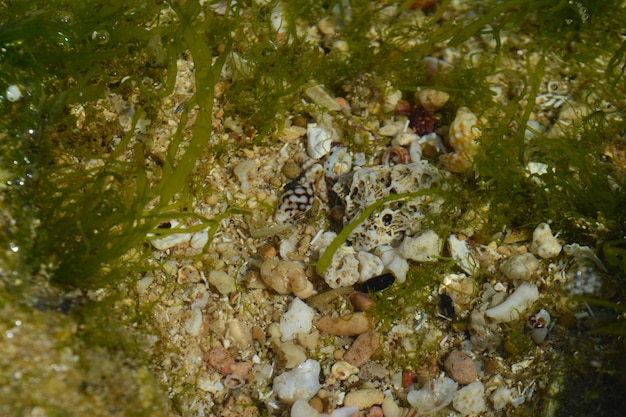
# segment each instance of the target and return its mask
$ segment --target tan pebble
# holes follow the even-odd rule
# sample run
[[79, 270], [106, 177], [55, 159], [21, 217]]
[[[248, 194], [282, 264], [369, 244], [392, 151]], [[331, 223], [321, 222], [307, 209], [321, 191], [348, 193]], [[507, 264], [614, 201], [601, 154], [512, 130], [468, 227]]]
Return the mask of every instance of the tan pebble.
[[207, 204], [211, 206], [215, 206], [219, 201], [220, 198], [218, 194], [213, 194], [209, 196], [205, 200]]
[[377, 333], [371, 331], [359, 335], [344, 355], [344, 360], [354, 366], [359, 367], [367, 363], [379, 346], [379, 337]]
[[254, 326], [252, 329], [252, 333], [253, 339], [259, 343], [259, 345], [263, 346], [264, 345], [266, 341], [266, 337], [264, 332], [262, 328], [258, 326]]
[[234, 362], [234, 363], [230, 365], [230, 370], [231, 368], [232, 373], [242, 378], [243, 379], [247, 379], [248, 376], [252, 368], [252, 364], [247, 362]]
[[289, 179], [294, 179], [298, 178], [301, 174], [302, 172], [302, 168], [296, 163], [292, 161], [288, 161], [283, 165], [282, 170], [283, 175]]
[[416, 102], [422, 105], [427, 111], [432, 112], [438, 110], [446, 104], [450, 97], [451, 96], [447, 93], [433, 89], [424, 89], [416, 92], [415, 94]]
[[355, 375], [359, 372], [358, 368], [342, 360], [340, 360], [332, 365], [331, 370], [331, 376], [343, 381], [347, 380], [350, 376]]
[[259, 247], [257, 252], [259, 256], [262, 260], [264, 260], [276, 257], [278, 253], [277, 249], [272, 245], [263, 245]]
[[382, 407], [381, 407], [377, 405], [370, 408], [367, 413], [367, 417], [384, 417], [384, 413]]
[[252, 332], [250, 327], [248, 324], [236, 319], [232, 319], [227, 321], [226, 330], [226, 338], [230, 339], [237, 347], [244, 349], [250, 347], [252, 344]]
[[477, 377], [477, 368], [475, 363], [471, 357], [458, 350], [453, 350], [448, 356], [444, 363], [444, 367], [452, 379], [461, 384], [465, 385], [474, 381]]
[[268, 194], [266, 191], [262, 190], [258, 190], [255, 195], [257, 201], [263, 201], [267, 199], [268, 195]]
[[208, 363], [210, 367], [221, 373], [223, 375], [227, 375], [232, 373], [231, 365], [235, 362], [228, 351], [225, 349], [220, 347], [216, 347], [211, 349], [205, 353], [205, 359]]
[[365, 294], [360, 292], [355, 291], [349, 295], [349, 299], [354, 308], [359, 311], [364, 311], [364, 312], [369, 310], [374, 306], [375, 302], [372, 298]]
[[306, 127], [308, 122], [306, 118], [302, 116], [295, 116], [291, 118], [292, 125], [302, 127]]
[[317, 397], [313, 397], [309, 402], [309, 404], [312, 408], [321, 413], [324, 409], [324, 403], [322, 399], [316, 396]]
[[357, 406], [361, 410], [368, 408], [373, 406], [382, 404], [385, 397], [383, 392], [376, 389], [370, 388], [362, 389], [349, 392], [346, 396], [344, 402], [344, 406]]
[[353, 313], [355, 314], [341, 317], [333, 317], [329, 315], [323, 317], [318, 320], [315, 325], [322, 332], [337, 336], [355, 336], [369, 331], [373, 326], [367, 316], [363, 313]]

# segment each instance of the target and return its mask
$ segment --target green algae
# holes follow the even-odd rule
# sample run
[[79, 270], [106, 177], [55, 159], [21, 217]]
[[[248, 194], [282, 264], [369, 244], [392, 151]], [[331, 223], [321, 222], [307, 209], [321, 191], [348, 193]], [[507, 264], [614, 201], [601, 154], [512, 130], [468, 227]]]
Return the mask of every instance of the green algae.
[[[269, 142], [277, 123], [298, 104], [308, 79], [324, 83], [337, 95], [343, 95], [342, 86], [368, 72], [401, 88], [410, 96], [417, 86], [427, 85], [452, 93], [452, 104], [441, 112], [450, 121], [455, 107], [467, 105], [488, 117], [475, 167], [480, 177], [463, 176], [454, 180], [455, 189], [467, 190], [447, 197], [451, 207], [473, 210], [490, 219], [481, 223], [484, 235], [508, 227], [526, 227], [551, 218], [569, 238], [623, 238], [626, 228], [623, 209], [625, 177], [600, 157], [605, 146], [625, 129], [598, 106], [559, 141], [540, 136], [528, 144], [523, 136], [544, 72], [544, 63], [553, 53], [572, 62], [578, 76], [599, 85], [597, 94], [623, 112], [625, 45], [620, 32], [624, 19], [622, 2], [483, 2], [484, 12], [474, 20], [435, 27], [449, 2], [444, 2], [421, 23], [402, 20], [405, 1], [392, 19], [375, 24], [388, 35], [378, 49], [372, 48], [366, 35], [372, 21], [386, 4], [348, 7], [346, 2], [300, 1], [285, 5], [289, 42], [276, 43], [269, 19], [273, 4], [252, 7], [252, 23], [232, 4], [224, 16], [208, 13], [200, 19], [201, 5], [190, 1], [174, 5], [176, 22], [164, 25], [163, 4], [138, 2], [59, 2], [46, 8], [29, 1], [3, 7], [0, 20], [0, 43], [5, 49], [1, 60], [0, 91], [15, 83], [27, 94], [17, 104], [2, 100], [2, 178], [10, 184], [2, 199], [6, 227], [1, 229], [3, 269], [14, 273], [3, 275], [2, 306], [14, 305], [16, 294], [29, 293], [18, 304], [21, 308], [42, 302], [43, 296], [31, 293], [31, 287], [43, 286], [49, 281], [62, 288], [100, 288], [148, 270], [146, 235], [171, 218], [189, 219], [194, 215], [186, 214], [199, 190], [189, 186], [196, 162], [206, 150], [212, 129], [213, 88], [230, 51], [236, 51], [247, 68], [237, 68], [236, 82], [225, 91], [226, 113], [255, 128], [257, 143]], [[19, 401], [6, 396], [1, 403], [15, 402], [4, 414], [16, 415], [41, 401], [31, 393], [52, 396], [83, 386], [82, 399], [50, 407], [48, 415], [81, 415], [84, 404], [117, 405], [132, 415], [162, 415], [168, 408], [141, 355], [142, 342], [123, 330], [140, 319], [115, 305], [123, 296], [114, 295], [104, 303], [82, 306], [71, 296], [71, 318], [61, 313], [3, 311], [2, 317], [17, 318], [36, 327], [30, 332], [52, 342], [55, 353], [68, 346], [81, 357], [66, 385], [56, 385], [60, 377], [50, 372], [37, 384], [21, 386]], [[96, 118], [99, 110], [91, 105], [111, 91], [121, 92], [139, 88], [142, 100], [131, 122], [135, 128], [142, 113], [154, 111], [173, 90], [177, 57], [189, 53], [194, 59], [199, 94], [187, 103], [179, 128], [160, 168], [147, 168], [148, 153], [141, 144], [130, 146], [134, 128], [116, 146], [112, 139], [115, 128], [102, 121], [93, 133], [66, 131], [76, 124], [76, 117], [67, 113], [68, 105], [83, 104], [89, 118]], [[440, 43], [462, 47], [463, 42], [480, 33], [492, 34], [498, 42], [497, 53], [508, 52], [499, 37], [518, 28], [534, 37], [530, 48], [540, 51], [542, 62], [520, 74], [508, 74], [523, 85], [505, 109], [495, 104], [486, 78], [495, 72], [495, 61], [465, 62], [453, 71], [429, 78], [421, 61]], [[406, 285], [392, 288], [379, 295], [375, 314], [385, 326], [420, 305], [427, 305], [428, 289], [453, 265], [445, 263], [430, 267], [412, 268]], [[316, 22], [334, 8], [350, 53], [320, 50], [295, 33], [296, 21]], [[524, 168], [528, 161], [546, 162], [555, 169], [529, 179]], [[98, 159], [102, 164], [90, 170], [77, 170], [70, 157]], [[590, 68], [595, 59], [608, 51], [610, 56], [604, 75]], [[190, 109], [198, 105], [199, 115], [190, 134], [184, 130]], [[214, 235], [219, 219], [198, 218], [197, 228], [209, 227]], [[46, 309], [65, 309], [55, 288]], [[420, 33], [424, 41], [414, 45], [405, 43], [406, 33]], [[159, 89], [139, 82], [145, 75], [161, 83]], [[342, 243], [358, 220], [341, 232], [335, 246]], [[17, 363], [33, 373], [34, 357]], [[370, 150], [348, 136], [347, 145], [355, 149]], [[225, 142], [209, 149], [214, 153], [234, 146]], [[434, 214], [425, 221], [435, 225], [446, 220]], [[160, 52], [149, 45], [156, 35], [161, 41]], [[130, 357], [135, 370], [118, 365]], [[452, 231], [463, 219], [440, 227]], [[317, 264], [322, 271], [333, 251]], [[110, 317], [110, 309], [121, 314], [120, 320]], [[133, 159], [121, 160], [125, 152], [133, 153]], [[538, 188], [534, 180], [541, 180], [546, 186]], [[107, 316], [106, 327], [97, 323]], [[47, 360], [64, 364], [64, 358]], [[71, 330], [79, 322], [82, 331]], [[225, 216], [240, 212], [232, 208]], [[36, 341], [20, 340], [24, 346]]]

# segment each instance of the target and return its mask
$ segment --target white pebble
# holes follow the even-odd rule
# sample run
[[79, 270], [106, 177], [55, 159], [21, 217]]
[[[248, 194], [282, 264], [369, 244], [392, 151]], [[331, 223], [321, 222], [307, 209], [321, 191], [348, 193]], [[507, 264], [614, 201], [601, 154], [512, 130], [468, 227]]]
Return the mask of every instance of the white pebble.
[[562, 247], [557, 240], [552, 234], [550, 227], [547, 223], [542, 223], [537, 226], [533, 233], [533, 240], [530, 248], [531, 252], [545, 259], [556, 257], [561, 251]]
[[500, 271], [506, 275], [509, 279], [527, 281], [531, 279], [537, 272], [540, 266], [539, 260], [531, 253], [525, 253], [510, 257], [500, 265]]
[[233, 170], [233, 172], [240, 182], [242, 192], [247, 193], [250, 188], [250, 182], [256, 177], [257, 173], [257, 166], [255, 162], [251, 160], [244, 160], [236, 165]]
[[5, 96], [7, 100], [11, 102], [15, 102], [19, 100], [22, 96], [22, 94], [20, 89], [17, 85], [11, 84], [13, 85], [9, 85], [6, 91]]
[[230, 275], [223, 271], [215, 270], [210, 270], [208, 278], [209, 283], [215, 287], [221, 295], [226, 295], [232, 293], [236, 291], [236, 287], [235, 280]]
[[295, 298], [292, 302], [287, 312], [283, 314], [280, 320], [280, 329], [283, 341], [293, 340], [300, 334], [307, 334], [311, 332], [313, 318], [315, 314], [315, 310], [298, 298]]
[[309, 405], [308, 401], [302, 400], [296, 400], [292, 406], [290, 414], [291, 417], [318, 417], [320, 416], [319, 412]]
[[454, 394], [453, 403], [453, 407], [461, 413], [465, 415], [470, 414], [477, 414], [483, 412], [485, 408], [484, 391], [484, 386], [482, 382], [476, 381], [462, 388]]
[[468, 245], [467, 240], [462, 240], [453, 234], [447, 238], [447, 243], [449, 251], [457, 266], [471, 276], [479, 271], [479, 262], [477, 261]]
[[382, 274], [384, 267], [383, 261], [377, 256], [369, 252], [363, 251], [359, 251], [356, 253], [356, 257], [359, 263], [358, 267], [359, 273], [359, 282], [364, 282], [378, 275]]
[[450, 378], [446, 377], [440, 377], [430, 381], [423, 387], [419, 390], [410, 391], [407, 396], [407, 400], [411, 406], [418, 410], [418, 414], [431, 414], [445, 407], [452, 402], [454, 394], [458, 388], [458, 384]]
[[414, 237], [405, 237], [398, 248], [399, 255], [407, 259], [410, 259], [419, 262], [432, 262], [437, 260], [440, 254], [442, 244], [442, 240], [437, 233], [431, 230], [428, 230]]
[[275, 378], [273, 382], [273, 389], [281, 400], [290, 403], [294, 402], [299, 399], [307, 401], [314, 397], [322, 385], [319, 384], [320, 364], [316, 360], [308, 359], [293, 369], [283, 373]]
[[386, 269], [393, 274], [399, 283], [403, 283], [406, 279], [406, 277], [409, 267], [407, 260], [398, 254], [397, 250], [391, 246], [387, 245], [376, 247], [376, 253], [382, 260]]
[[332, 411], [331, 414], [321, 414], [321, 417], [352, 417], [357, 413], [359, 412], [358, 407], [354, 406], [347, 406], [349, 407], [344, 407], [338, 408]]
[[522, 314], [539, 298], [539, 292], [536, 286], [527, 282], [523, 282], [504, 302], [494, 307], [487, 309], [485, 313], [491, 320], [498, 323], [507, 322], [517, 319]]

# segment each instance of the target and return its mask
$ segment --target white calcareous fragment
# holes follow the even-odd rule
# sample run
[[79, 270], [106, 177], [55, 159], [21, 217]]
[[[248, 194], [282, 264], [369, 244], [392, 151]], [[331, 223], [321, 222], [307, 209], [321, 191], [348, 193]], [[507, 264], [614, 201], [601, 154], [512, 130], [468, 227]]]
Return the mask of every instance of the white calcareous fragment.
[[318, 361], [312, 359], [308, 359], [290, 371], [285, 372], [273, 379], [273, 389], [281, 400], [290, 403], [300, 400], [308, 401], [316, 395], [320, 388], [319, 377], [321, 369]]
[[319, 159], [328, 154], [331, 148], [332, 133], [315, 123], [309, 123], [307, 126], [307, 151], [310, 157], [316, 160]]
[[222, 295], [226, 295], [232, 293], [236, 291], [236, 284], [234, 278], [227, 273], [223, 271], [217, 270], [212, 270], [209, 274], [208, 280], [210, 284], [214, 286]]
[[438, 110], [446, 104], [450, 97], [448, 93], [441, 91], [433, 89], [421, 89], [423, 90], [418, 90], [415, 94], [416, 101], [425, 109], [430, 112], [434, 112]]
[[447, 241], [448, 249], [452, 258], [454, 259], [458, 267], [459, 267], [468, 274], [472, 275], [479, 271], [479, 263], [474, 256], [468, 244], [468, 241], [459, 239], [456, 235], [453, 234], [448, 237]]
[[523, 282], [504, 302], [494, 307], [487, 309], [485, 313], [492, 321], [500, 323], [507, 322], [517, 319], [522, 314], [539, 298], [539, 292], [536, 286], [527, 282]]
[[409, 267], [407, 260], [398, 254], [397, 250], [391, 246], [387, 245], [376, 247], [376, 253], [383, 262], [385, 269], [393, 274], [399, 283], [403, 283], [406, 279]]
[[247, 193], [250, 188], [250, 182], [256, 177], [257, 171], [257, 166], [255, 162], [251, 160], [244, 160], [236, 165], [233, 170], [233, 172], [238, 179], [241, 185], [242, 192]]
[[337, 101], [329, 94], [325, 90], [322, 85], [315, 85], [305, 89], [305, 94], [310, 98], [319, 106], [332, 111], [340, 111], [341, 108]]
[[562, 246], [552, 234], [550, 226], [546, 223], [540, 223], [533, 232], [533, 240], [530, 248], [531, 252], [545, 259], [554, 258], [561, 252]]
[[428, 230], [414, 237], [405, 237], [398, 248], [398, 252], [402, 257], [419, 262], [433, 262], [437, 260], [440, 254], [442, 243], [441, 237], [435, 232], [431, 230]]
[[201, 333], [203, 318], [202, 311], [198, 308], [193, 308], [189, 317], [185, 322], [184, 326], [187, 333], [193, 336], [197, 336]]
[[[150, 242], [155, 249], [160, 250], [166, 250], [176, 246], [189, 243], [192, 236], [192, 233], [171, 233], [165, 235], [161, 238], [151, 239]], [[169, 222], [170, 225], [169, 230], [175, 229], [179, 225], [179, 221], [173, 220]], [[182, 227], [178, 230], [184, 230], [184, 226], [180, 226]], [[154, 235], [150, 234], [149, 237]]]
[[323, 163], [326, 176], [331, 179], [336, 179], [337, 177], [350, 171], [352, 167], [352, 157], [348, 149], [343, 146], [335, 146]]
[[292, 302], [287, 312], [283, 314], [280, 320], [280, 329], [283, 341], [292, 340], [296, 338], [300, 334], [307, 334], [311, 332], [312, 326], [312, 321], [316, 311], [298, 298], [295, 298]]
[[485, 410], [484, 389], [483, 383], [479, 381], [476, 381], [462, 388], [454, 394], [453, 403], [453, 407], [463, 415], [467, 415], [471, 414], [473, 415], [481, 413]]
[[383, 261], [377, 256], [369, 252], [363, 251], [359, 251], [356, 253], [356, 257], [359, 263], [358, 267], [359, 273], [359, 282], [364, 282], [372, 278], [372, 277], [380, 275], [383, 271], [384, 267]]
[[410, 391], [407, 396], [407, 400], [411, 406], [415, 408], [419, 415], [426, 415], [431, 414], [445, 407], [452, 402], [454, 395], [458, 388], [458, 384], [450, 378], [446, 377], [439, 377], [428, 382], [419, 390]]
[[296, 400], [291, 408], [290, 417], [318, 417], [320, 416], [319, 412], [309, 405], [308, 401], [302, 400]]
[[537, 273], [541, 265], [539, 260], [531, 253], [525, 253], [523, 254], [515, 255], [503, 262], [500, 266], [500, 271], [510, 279], [513, 280], [517, 280], [528, 281]]

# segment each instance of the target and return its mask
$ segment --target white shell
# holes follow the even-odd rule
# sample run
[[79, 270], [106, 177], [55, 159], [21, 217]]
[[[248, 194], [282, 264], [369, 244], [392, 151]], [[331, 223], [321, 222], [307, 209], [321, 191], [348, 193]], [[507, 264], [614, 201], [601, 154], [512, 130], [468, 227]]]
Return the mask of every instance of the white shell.
[[317, 123], [309, 123], [307, 126], [307, 151], [310, 157], [316, 160], [321, 158], [327, 154], [331, 150], [332, 133], [321, 127], [319, 127]]
[[342, 146], [336, 146], [330, 153], [324, 162], [325, 175], [331, 179], [336, 179], [337, 177], [350, 171], [352, 167], [352, 157], [346, 147]]
[[547, 336], [551, 322], [551, 317], [548, 311], [542, 309], [532, 317], [536, 320], [541, 320], [543, 324], [541, 327], [535, 327], [531, 325], [531, 337], [535, 343], [539, 344], [544, 341]]
[[504, 302], [494, 307], [487, 309], [485, 313], [492, 321], [499, 323], [511, 321], [516, 319], [525, 311], [539, 298], [539, 292], [536, 286], [527, 282], [523, 282]]

